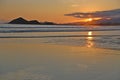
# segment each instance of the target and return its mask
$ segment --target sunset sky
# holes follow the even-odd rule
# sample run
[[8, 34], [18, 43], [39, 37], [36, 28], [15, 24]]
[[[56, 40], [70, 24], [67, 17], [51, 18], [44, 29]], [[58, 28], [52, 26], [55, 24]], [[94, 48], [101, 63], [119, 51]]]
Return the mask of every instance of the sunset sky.
[[66, 14], [77, 12], [89, 12], [102, 11], [116, 9], [120, 9], [120, 0], [0, 0], [0, 22], [9, 21], [15, 18], [20, 17], [24, 17], [25, 19], [32, 20], [37, 19], [35, 20], [44, 21], [50, 21], [54, 22], [59, 23], [74, 22], [79, 20], [79, 18], [72, 17], [63, 15]]

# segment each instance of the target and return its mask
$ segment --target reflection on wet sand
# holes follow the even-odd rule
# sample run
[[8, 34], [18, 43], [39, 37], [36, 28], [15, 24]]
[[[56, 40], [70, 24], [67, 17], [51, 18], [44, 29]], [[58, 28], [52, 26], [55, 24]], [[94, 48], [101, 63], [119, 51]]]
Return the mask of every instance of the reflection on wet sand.
[[[31, 40], [31, 43], [29, 40], [31, 39], [22, 39], [28, 41], [28, 43], [22, 42], [23, 41], [18, 41], [15, 39], [16, 41], [13, 42], [9, 39], [9, 42], [4, 43], [2, 43], [3, 41], [0, 42], [0, 80], [118, 80], [120, 77], [119, 78], [120, 69], [119, 71], [120, 63], [120, 56], [113, 54], [119, 54], [120, 52], [120, 51], [111, 50], [107, 49], [93, 48], [89, 48], [77, 46], [61, 45], [55, 44], [41, 43], [36, 41], [35, 39]], [[89, 45], [95, 41], [88, 38], [87, 40]], [[42, 39], [38, 39], [39, 41]], [[89, 36], [87, 37], [92, 37], [90, 36]]]
[[86, 45], [88, 46], [86, 47], [90, 47], [89, 48], [94, 46], [93, 38], [94, 40], [93, 36], [92, 38], [93, 33], [94, 32], [90, 31], [88, 33], [87, 41]]

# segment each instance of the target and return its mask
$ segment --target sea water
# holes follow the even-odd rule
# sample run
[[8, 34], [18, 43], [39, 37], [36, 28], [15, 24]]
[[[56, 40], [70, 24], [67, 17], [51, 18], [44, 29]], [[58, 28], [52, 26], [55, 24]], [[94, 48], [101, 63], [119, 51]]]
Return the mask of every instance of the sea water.
[[[27, 41], [25, 42], [32, 41], [38, 42], [34, 40], [38, 40], [40, 39], [43, 40], [43, 43], [49, 43], [60, 44], [73, 45], [84, 46], [90, 37], [93, 39], [88, 41], [94, 42], [94, 47], [105, 48], [115, 49], [119, 50], [120, 48], [120, 26], [77, 26], [55, 25], [23, 25], [1, 24], [0, 27], [0, 38], [21, 38], [25, 41], [26, 40], [25, 38], [30, 38], [29, 40], [27, 39]], [[90, 32], [92, 32], [92, 35], [87, 34]], [[32, 39], [35, 38], [37, 39]]]

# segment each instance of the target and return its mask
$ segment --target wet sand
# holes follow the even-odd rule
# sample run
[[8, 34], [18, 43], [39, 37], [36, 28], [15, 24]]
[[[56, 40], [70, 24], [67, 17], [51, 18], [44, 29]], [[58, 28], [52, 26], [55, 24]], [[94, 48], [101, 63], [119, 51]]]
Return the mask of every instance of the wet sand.
[[86, 47], [75, 46], [69, 45], [71, 46], [64, 45], [44, 43], [25, 43], [19, 42], [11, 43], [7, 42], [2, 43], [1, 41], [0, 46], [0, 80], [120, 80], [120, 61], [120, 51], [118, 50], [114, 50], [98, 48], [90, 47], [84, 46]]

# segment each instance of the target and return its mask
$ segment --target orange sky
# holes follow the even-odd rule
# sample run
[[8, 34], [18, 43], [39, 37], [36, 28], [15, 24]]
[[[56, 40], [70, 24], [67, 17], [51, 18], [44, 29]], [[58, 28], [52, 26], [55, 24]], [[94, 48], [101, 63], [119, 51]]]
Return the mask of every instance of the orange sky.
[[34, 19], [41, 21], [50, 21], [59, 23], [74, 22], [79, 20], [79, 19], [71, 17], [65, 16], [63, 15], [67, 13], [80, 12], [86, 12], [97, 11], [108, 10], [120, 8], [120, 0], [0, 0], [0, 20], [9, 21], [13, 19], [14, 18], [20, 17], [24, 17], [24, 18], [29, 20]]

